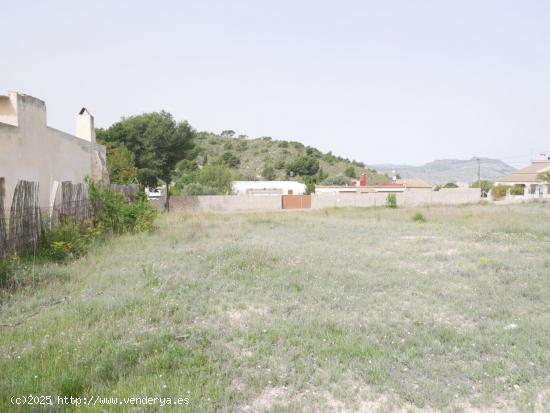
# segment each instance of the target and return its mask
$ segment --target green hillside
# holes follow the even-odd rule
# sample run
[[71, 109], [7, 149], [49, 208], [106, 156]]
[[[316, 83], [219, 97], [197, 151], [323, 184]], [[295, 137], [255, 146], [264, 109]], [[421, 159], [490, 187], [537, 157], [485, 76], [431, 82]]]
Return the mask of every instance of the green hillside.
[[[366, 173], [368, 184], [379, 184], [390, 181], [388, 176], [366, 166], [361, 162], [354, 161], [334, 155], [330, 152], [324, 153], [314, 148], [295, 141], [275, 140], [269, 137], [249, 139], [242, 136], [236, 137], [219, 135], [207, 132], [199, 132], [195, 138], [197, 157], [197, 163], [203, 164], [205, 160], [209, 162], [219, 159], [223, 157], [234, 172], [234, 178], [241, 180], [256, 180], [260, 179], [279, 180], [296, 179], [288, 174], [289, 167], [297, 158], [304, 157], [317, 159], [323, 176], [332, 177], [339, 175], [352, 174], [356, 177]], [[263, 176], [267, 166], [272, 168], [273, 176]]]

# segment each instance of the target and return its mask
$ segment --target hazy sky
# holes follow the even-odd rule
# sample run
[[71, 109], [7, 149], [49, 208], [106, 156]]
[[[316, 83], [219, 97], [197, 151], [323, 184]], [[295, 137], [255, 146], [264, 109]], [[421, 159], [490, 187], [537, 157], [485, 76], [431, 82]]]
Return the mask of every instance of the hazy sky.
[[186, 119], [198, 130], [220, 131], [227, 128], [254, 137], [267, 135], [280, 139], [291, 139], [368, 163], [423, 163], [434, 159], [482, 156], [501, 158], [516, 167], [528, 162], [531, 152], [550, 151], [550, 0], [501, 0], [261, 1], [8, 1], [0, 1], [2, 43], [0, 67], [0, 94], [12, 89], [39, 97], [47, 102], [49, 125], [74, 132], [74, 116], [82, 106], [88, 107], [95, 116], [97, 126], [107, 127], [122, 116], [165, 109], [181, 120]]

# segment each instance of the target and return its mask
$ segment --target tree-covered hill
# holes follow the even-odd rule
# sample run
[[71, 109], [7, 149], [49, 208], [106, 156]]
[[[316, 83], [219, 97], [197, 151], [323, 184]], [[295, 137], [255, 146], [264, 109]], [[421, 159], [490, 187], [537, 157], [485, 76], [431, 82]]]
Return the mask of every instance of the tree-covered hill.
[[[366, 173], [368, 184], [379, 184], [389, 181], [388, 176], [368, 167], [362, 163], [334, 155], [330, 152], [324, 153], [319, 150], [296, 141], [276, 140], [269, 137], [250, 139], [242, 135], [234, 137], [232, 131], [225, 131], [219, 135], [207, 132], [198, 132], [195, 139], [198, 164], [220, 160], [224, 160], [225, 164], [235, 171], [235, 179], [246, 180], [256, 180], [260, 179], [271, 180], [296, 179], [300, 176], [309, 175], [319, 176], [318, 183], [323, 182], [327, 177], [344, 176], [357, 177]], [[308, 162], [311, 158], [317, 160], [319, 165], [318, 171], [310, 170], [307, 174]], [[304, 167], [306, 171], [301, 171]]]
[[[170, 113], [162, 111], [126, 117], [107, 128], [96, 130], [98, 141], [107, 144], [107, 163], [112, 183], [123, 183], [138, 182], [145, 186], [168, 185], [172, 194], [203, 195], [232, 193], [231, 180], [298, 180], [306, 184], [306, 192], [311, 193], [317, 184], [345, 184], [363, 174], [367, 175], [367, 184], [374, 185], [389, 181], [389, 177], [359, 162], [333, 155], [295, 141], [275, 140], [269, 137], [250, 139], [243, 135], [235, 136], [234, 131], [228, 130], [218, 135], [208, 132], [196, 132], [187, 121], [177, 122]], [[164, 207], [169, 209], [169, 196]]]

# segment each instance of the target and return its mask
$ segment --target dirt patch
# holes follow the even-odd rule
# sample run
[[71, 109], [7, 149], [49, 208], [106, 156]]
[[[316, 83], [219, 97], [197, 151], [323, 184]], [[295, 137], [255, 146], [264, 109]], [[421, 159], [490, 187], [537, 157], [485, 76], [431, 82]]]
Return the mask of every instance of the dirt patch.
[[277, 404], [288, 404], [288, 391], [283, 387], [268, 387], [249, 405], [243, 407], [241, 411], [248, 412], [252, 412], [257, 413], [264, 412], [268, 411]]
[[266, 306], [249, 306], [243, 309], [229, 309], [226, 313], [231, 323], [236, 326], [243, 328], [247, 327], [251, 320], [264, 317], [269, 314], [270, 308]]

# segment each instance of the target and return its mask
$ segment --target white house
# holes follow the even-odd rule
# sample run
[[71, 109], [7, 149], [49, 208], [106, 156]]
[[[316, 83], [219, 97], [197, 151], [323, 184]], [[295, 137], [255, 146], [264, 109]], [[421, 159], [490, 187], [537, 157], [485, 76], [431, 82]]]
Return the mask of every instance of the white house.
[[306, 188], [305, 184], [293, 181], [233, 181], [232, 184], [233, 192], [239, 195], [285, 195], [289, 194], [300, 195], [305, 193]]
[[550, 171], [550, 157], [545, 154], [541, 154], [539, 159], [532, 161], [531, 165], [516, 171], [511, 174], [498, 179], [494, 184], [497, 185], [520, 186], [524, 188], [524, 197], [533, 198], [550, 197], [550, 182], [544, 182], [538, 178], [539, 174]]

